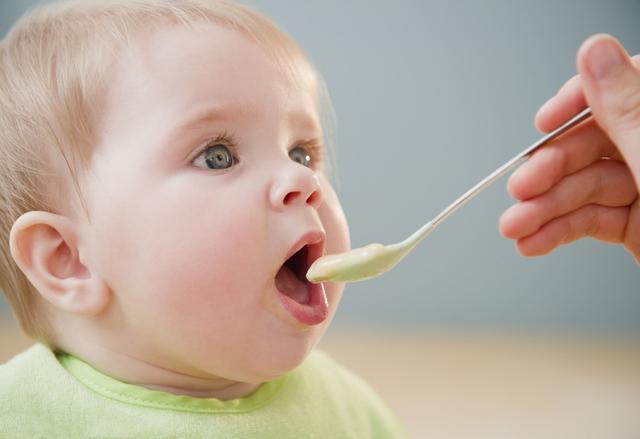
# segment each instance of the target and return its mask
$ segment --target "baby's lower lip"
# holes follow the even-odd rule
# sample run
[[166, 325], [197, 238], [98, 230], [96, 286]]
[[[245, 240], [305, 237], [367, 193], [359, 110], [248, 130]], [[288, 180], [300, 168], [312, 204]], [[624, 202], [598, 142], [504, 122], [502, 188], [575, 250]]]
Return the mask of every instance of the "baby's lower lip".
[[328, 301], [322, 284], [315, 284], [307, 283], [309, 298], [308, 303], [299, 303], [281, 291], [276, 287], [278, 297], [281, 304], [286, 311], [301, 324], [309, 326], [317, 325], [325, 321], [328, 317], [329, 311]]

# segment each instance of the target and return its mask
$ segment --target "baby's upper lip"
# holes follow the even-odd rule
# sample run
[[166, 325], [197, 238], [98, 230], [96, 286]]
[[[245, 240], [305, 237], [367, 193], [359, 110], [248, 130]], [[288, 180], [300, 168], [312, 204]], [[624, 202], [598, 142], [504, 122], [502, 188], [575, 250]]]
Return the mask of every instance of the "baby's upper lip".
[[307, 252], [307, 259], [306, 264], [308, 269], [313, 262], [324, 254], [326, 234], [321, 230], [311, 230], [304, 233], [292, 246], [284, 259], [284, 263], [296, 253], [302, 249], [305, 245], [308, 247]]

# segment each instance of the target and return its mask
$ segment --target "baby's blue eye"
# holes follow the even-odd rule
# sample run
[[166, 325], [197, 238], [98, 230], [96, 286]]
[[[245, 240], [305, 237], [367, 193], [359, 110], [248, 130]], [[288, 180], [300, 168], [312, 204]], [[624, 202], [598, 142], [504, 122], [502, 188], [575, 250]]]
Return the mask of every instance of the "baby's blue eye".
[[294, 161], [304, 166], [309, 167], [311, 166], [311, 162], [312, 160], [311, 156], [307, 150], [302, 147], [298, 146], [293, 148], [289, 153], [290, 158]]
[[217, 144], [207, 148], [203, 153], [206, 164], [209, 169], [225, 169], [229, 168], [234, 165], [235, 161], [233, 156], [228, 147], [221, 144]]

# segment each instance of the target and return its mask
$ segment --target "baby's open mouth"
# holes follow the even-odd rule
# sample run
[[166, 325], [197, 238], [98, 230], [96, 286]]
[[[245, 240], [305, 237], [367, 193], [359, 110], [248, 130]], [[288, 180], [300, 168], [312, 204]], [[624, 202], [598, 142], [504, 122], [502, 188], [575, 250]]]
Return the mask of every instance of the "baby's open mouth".
[[293, 254], [287, 258], [275, 276], [275, 286], [279, 294], [280, 301], [283, 306], [296, 320], [305, 325], [315, 325], [324, 321], [328, 315], [328, 301], [322, 284], [313, 284], [307, 280], [306, 274], [311, 264], [324, 253], [324, 234], [317, 232], [305, 234], [292, 248]]
[[305, 245], [284, 263], [278, 272], [275, 279], [278, 290], [295, 301], [301, 304], [308, 304], [310, 299], [309, 288], [309, 283], [306, 278], [306, 273], [310, 265], [307, 264], [308, 258], [308, 246]]

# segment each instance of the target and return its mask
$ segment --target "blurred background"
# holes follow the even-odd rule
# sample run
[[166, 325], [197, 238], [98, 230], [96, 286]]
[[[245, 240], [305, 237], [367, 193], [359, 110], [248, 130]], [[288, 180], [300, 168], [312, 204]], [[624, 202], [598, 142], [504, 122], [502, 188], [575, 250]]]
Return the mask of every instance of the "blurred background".
[[[498, 235], [497, 218], [512, 202], [505, 190], [506, 177], [457, 212], [392, 271], [380, 278], [346, 286], [343, 302], [321, 347], [364, 376], [386, 399], [414, 437], [451, 437], [640, 438], [640, 269], [622, 248], [587, 240], [559, 249], [543, 259], [520, 258], [511, 243]], [[245, 2], [266, 13], [297, 40], [326, 79], [337, 115], [335, 139], [337, 163], [336, 188], [350, 225], [354, 248], [372, 242], [392, 243], [402, 240], [478, 181], [539, 137], [531, 122], [536, 111], [575, 71], [575, 54], [581, 42], [594, 33], [607, 32], [617, 37], [632, 55], [640, 52], [640, 3], [636, 0], [498, 1], [458, 0], [337, 1], [255, 0]], [[7, 307], [0, 303], [0, 362], [30, 344], [18, 332]], [[0, 35], [4, 35], [15, 20], [36, 2], [29, 0], [0, 0]]]

